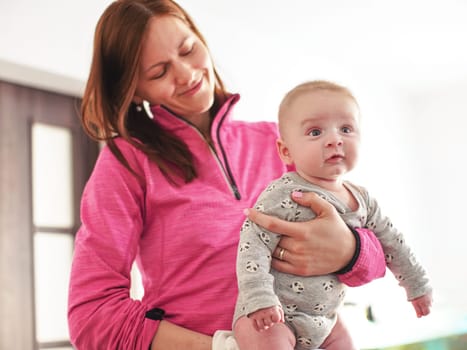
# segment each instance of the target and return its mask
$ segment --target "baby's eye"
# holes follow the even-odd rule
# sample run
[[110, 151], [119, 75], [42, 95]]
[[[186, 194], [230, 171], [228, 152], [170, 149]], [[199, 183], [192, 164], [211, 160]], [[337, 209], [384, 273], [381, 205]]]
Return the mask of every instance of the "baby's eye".
[[313, 136], [317, 136], [321, 135], [321, 130], [319, 129], [313, 129], [309, 131], [308, 135]]
[[347, 126], [343, 127], [341, 128], [343, 129], [341, 129], [343, 133], [350, 133], [352, 132], [352, 128]]

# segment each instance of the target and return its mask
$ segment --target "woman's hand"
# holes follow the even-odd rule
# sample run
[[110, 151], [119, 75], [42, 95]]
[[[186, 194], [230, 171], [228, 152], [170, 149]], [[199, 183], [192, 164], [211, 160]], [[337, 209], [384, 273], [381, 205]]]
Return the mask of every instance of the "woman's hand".
[[168, 350], [190, 349], [195, 350], [212, 350], [212, 337], [199, 333], [193, 331], [179, 326], [164, 320], [163, 319], [160, 323], [151, 345], [151, 350], [161, 349]]
[[308, 193], [294, 192], [291, 198], [301, 205], [310, 207], [317, 216], [313, 220], [305, 222], [289, 222], [259, 212], [253, 209], [248, 209], [248, 218], [257, 224], [273, 232], [279, 233], [283, 236], [273, 254], [272, 267], [282, 272], [305, 276], [321, 275], [335, 272], [346, 266], [351, 260], [356, 250], [356, 240], [354, 236], [332, 205], [314, 193]]

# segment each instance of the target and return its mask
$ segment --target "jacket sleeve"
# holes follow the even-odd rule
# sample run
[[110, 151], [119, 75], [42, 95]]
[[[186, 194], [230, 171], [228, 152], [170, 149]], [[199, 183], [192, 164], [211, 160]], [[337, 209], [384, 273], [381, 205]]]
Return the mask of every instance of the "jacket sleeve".
[[[104, 147], [83, 193], [81, 205], [81, 216], [82, 226], [77, 233], [69, 287], [68, 319], [71, 342], [78, 349], [90, 350], [97, 349], [148, 349], [160, 322], [145, 318], [146, 313], [151, 307], [131, 298], [129, 292], [131, 283], [130, 272], [137, 252], [139, 238], [142, 232], [144, 212], [144, 187], [141, 182], [119, 163], [108, 149]], [[136, 165], [134, 152], [127, 149], [123, 154]]]
[[385, 275], [386, 267], [385, 256], [381, 244], [375, 235], [371, 230], [364, 228], [356, 228], [355, 231], [357, 242], [357, 250], [355, 253], [355, 258], [351, 261], [350, 265], [345, 268], [346, 272], [337, 275], [339, 280], [345, 284], [352, 287], [360, 286], [368, 283], [375, 279], [383, 277]]

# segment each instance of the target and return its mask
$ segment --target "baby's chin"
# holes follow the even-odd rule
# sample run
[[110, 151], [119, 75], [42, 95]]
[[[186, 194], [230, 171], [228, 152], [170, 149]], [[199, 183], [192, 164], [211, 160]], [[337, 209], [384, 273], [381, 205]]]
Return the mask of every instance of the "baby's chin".
[[319, 185], [333, 184], [338, 183], [342, 181], [342, 176], [346, 173], [317, 173], [313, 174], [307, 173], [309, 174], [300, 173], [299, 171], [299, 173], [303, 178], [312, 183]]
[[347, 167], [334, 167], [330, 169], [326, 169], [329, 170], [324, 172], [323, 171], [322, 178], [326, 179], [330, 181], [334, 181], [341, 180], [339, 179], [350, 171]]

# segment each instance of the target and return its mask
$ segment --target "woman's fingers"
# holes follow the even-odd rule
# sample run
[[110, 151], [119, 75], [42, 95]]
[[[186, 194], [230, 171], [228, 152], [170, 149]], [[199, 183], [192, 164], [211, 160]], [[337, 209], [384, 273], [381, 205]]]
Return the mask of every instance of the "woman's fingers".
[[286, 248], [285, 248], [281, 246], [277, 246], [274, 251], [273, 253], [273, 257], [282, 261], [287, 261], [287, 260], [286, 256], [287, 252]]
[[246, 209], [246, 214], [249, 219], [260, 226], [261, 226], [270, 231], [273, 232], [284, 235], [293, 236], [302, 234], [303, 228], [300, 227], [299, 223], [286, 221], [279, 218], [262, 213], [252, 208], [248, 208], [250, 209]]
[[[281, 252], [283, 248], [279, 246], [277, 246], [273, 252], [273, 257], [277, 259], [282, 260], [283, 256], [284, 253], [283, 252], [281, 257]], [[285, 251], [286, 250], [282, 251], [285, 252]]]
[[[292, 222], [283, 220], [274, 216], [270, 216], [253, 209], [246, 209], [246, 214], [250, 220], [272, 232], [278, 233], [282, 235], [298, 238], [302, 238], [307, 232], [307, 227], [306, 222]], [[310, 192], [306, 193], [298, 192], [293, 192], [292, 197], [296, 202], [303, 206], [309, 207], [315, 214], [317, 218], [329, 219], [330, 218], [334, 218], [338, 215], [334, 207], [328, 202], [320, 197], [316, 193]]]
[[305, 193], [296, 191], [292, 193], [292, 199], [302, 206], [309, 207], [315, 214], [318, 219], [320, 217], [333, 216], [337, 214], [333, 205], [326, 200], [322, 198], [317, 194], [313, 192], [307, 192]]
[[332, 205], [314, 193], [293, 192], [292, 198], [299, 204], [310, 208], [317, 215], [314, 219], [302, 222], [291, 222], [270, 216], [253, 209], [247, 210], [246, 214], [250, 220], [270, 231], [280, 234], [281, 238], [273, 254], [272, 267], [282, 272], [306, 276], [329, 273], [339, 270], [350, 261], [355, 252], [356, 240], [350, 230]]
[[284, 273], [293, 274], [298, 274], [303, 276], [307, 275], [306, 271], [302, 273], [301, 274], [298, 270], [297, 272], [297, 267], [290, 262], [286, 261], [282, 261], [277, 259], [273, 259], [271, 262], [271, 266], [276, 270], [280, 271]]

